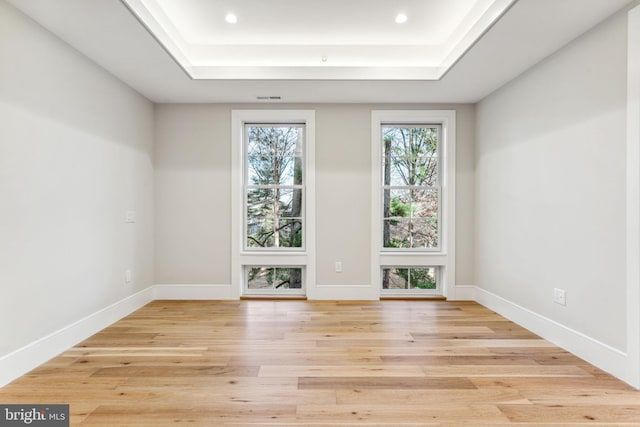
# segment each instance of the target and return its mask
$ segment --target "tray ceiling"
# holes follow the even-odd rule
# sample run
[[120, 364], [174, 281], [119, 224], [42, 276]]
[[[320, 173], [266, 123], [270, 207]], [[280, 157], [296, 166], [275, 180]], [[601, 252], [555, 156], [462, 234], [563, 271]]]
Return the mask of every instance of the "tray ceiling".
[[189, 76], [195, 79], [244, 79], [437, 80], [501, 17], [516, 0], [322, 0], [243, 0], [225, 1], [189, 0], [122, 0]]

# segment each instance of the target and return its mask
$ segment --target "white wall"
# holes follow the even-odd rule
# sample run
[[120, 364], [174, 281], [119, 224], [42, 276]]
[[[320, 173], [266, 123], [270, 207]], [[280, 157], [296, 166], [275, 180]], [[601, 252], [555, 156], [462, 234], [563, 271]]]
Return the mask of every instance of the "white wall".
[[[104, 308], [153, 284], [153, 108], [152, 104], [4, 2], [0, 3], [0, 176], [0, 358]], [[124, 216], [128, 209], [137, 211], [137, 224], [125, 224]], [[133, 284], [124, 285], [124, 271], [127, 267], [133, 270]]]
[[155, 195], [156, 217], [156, 258], [155, 281], [160, 284], [230, 284], [231, 201], [230, 181], [231, 159], [231, 112], [228, 107], [215, 105], [168, 105], [156, 105]]
[[[627, 25], [625, 13], [621, 13], [581, 37], [479, 103], [477, 107], [475, 259], [475, 284], [481, 288], [479, 300], [508, 308], [506, 314], [519, 313], [546, 321], [548, 336], [557, 327], [590, 344], [613, 353], [622, 354], [626, 351], [625, 216], [625, 146]], [[566, 289], [566, 307], [552, 303], [553, 288]], [[578, 355], [589, 359], [588, 353], [575, 346]], [[573, 343], [564, 341], [559, 343], [571, 348]]]
[[[278, 108], [316, 109], [316, 159], [317, 283], [321, 285], [361, 285], [370, 283], [370, 182], [371, 109], [457, 109], [457, 162], [458, 168], [457, 217], [457, 280], [459, 284], [471, 285], [473, 276], [472, 254], [473, 242], [473, 156], [475, 113], [472, 105], [370, 105], [358, 104], [336, 105], [208, 105], [194, 104], [174, 105], [168, 104], [156, 106], [156, 284], [231, 284], [230, 260], [231, 236], [230, 200], [231, 152], [231, 110], [237, 109]], [[334, 273], [334, 260], [342, 260], [343, 273]]]

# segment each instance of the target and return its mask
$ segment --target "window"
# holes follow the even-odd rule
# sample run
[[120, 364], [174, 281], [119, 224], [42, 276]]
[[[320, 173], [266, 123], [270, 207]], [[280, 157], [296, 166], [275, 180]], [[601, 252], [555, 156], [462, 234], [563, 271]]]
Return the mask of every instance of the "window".
[[280, 290], [285, 291], [289, 289], [302, 289], [302, 283], [303, 269], [298, 267], [265, 267], [247, 266], [245, 269], [247, 275], [246, 279], [247, 289], [257, 293], [266, 291], [269, 293], [274, 290]]
[[394, 267], [392, 268], [383, 268], [382, 279], [383, 285], [383, 289], [394, 290], [427, 290], [434, 291], [439, 289], [439, 271], [438, 267]]
[[314, 129], [315, 113], [311, 110], [233, 110], [232, 115], [232, 178], [232, 288], [238, 295], [259, 295], [306, 294], [309, 285], [313, 286], [315, 277], [314, 254], [315, 250], [314, 219]]
[[303, 177], [304, 173], [303, 143], [304, 135], [304, 125], [294, 124], [275, 124], [267, 125], [245, 124], [246, 157], [245, 162], [245, 210], [246, 226], [245, 249], [295, 249], [303, 247], [304, 237], [303, 203], [304, 197]]
[[439, 170], [440, 161], [439, 156], [440, 125], [382, 125], [382, 164], [383, 219], [383, 249], [412, 249], [439, 250], [440, 199]]
[[377, 285], [381, 295], [442, 295], [454, 298], [454, 232], [455, 216], [454, 212], [455, 154], [455, 111], [405, 111], [372, 111], [372, 168], [373, 172], [372, 189], [372, 279]]

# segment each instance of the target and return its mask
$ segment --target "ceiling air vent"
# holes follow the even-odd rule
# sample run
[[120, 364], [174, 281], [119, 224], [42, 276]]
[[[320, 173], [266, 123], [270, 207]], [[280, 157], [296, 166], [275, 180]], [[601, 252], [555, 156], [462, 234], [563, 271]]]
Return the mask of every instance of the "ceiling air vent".
[[257, 96], [256, 99], [261, 100], [281, 100], [281, 96]]

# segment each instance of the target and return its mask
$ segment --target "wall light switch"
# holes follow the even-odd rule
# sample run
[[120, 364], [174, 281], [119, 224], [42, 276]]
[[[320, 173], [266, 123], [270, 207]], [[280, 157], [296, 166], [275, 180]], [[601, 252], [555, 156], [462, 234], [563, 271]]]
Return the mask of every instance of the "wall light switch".
[[130, 211], [126, 211], [125, 216], [125, 222], [128, 223], [135, 223], [136, 221], [136, 212], [132, 210], [128, 210]]
[[566, 304], [566, 294], [565, 290], [557, 288], [554, 288], [554, 297], [553, 301], [558, 304], [565, 306]]

